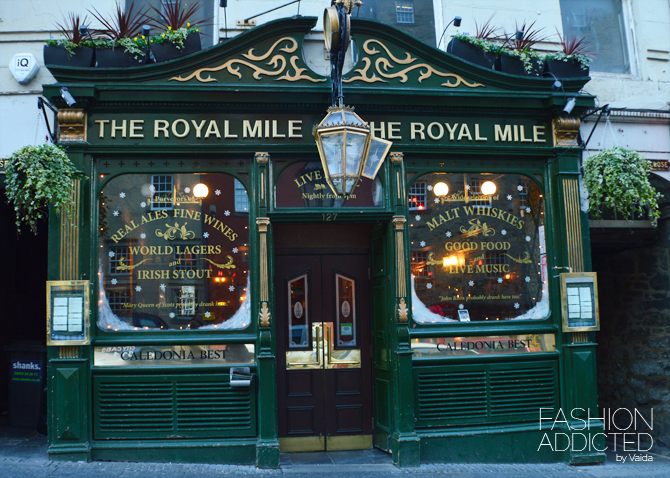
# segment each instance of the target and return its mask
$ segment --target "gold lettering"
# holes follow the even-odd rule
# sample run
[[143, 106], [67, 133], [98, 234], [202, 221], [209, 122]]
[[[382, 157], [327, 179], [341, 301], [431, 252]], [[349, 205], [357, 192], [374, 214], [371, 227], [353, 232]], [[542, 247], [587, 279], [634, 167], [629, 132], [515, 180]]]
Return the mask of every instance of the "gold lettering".
[[399, 135], [400, 133], [400, 127], [401, 123], [399, 122], [390, 122], [386, 125], [388, 125], [388, 139], [391, 140], [400, 140], [403, 138]]
[[217, 138], [221, 138], [221, 136], [219, 131], [218, 126], [215, 120], [210, 120], [207, 130], [205, 134], [205, 138], [208, 138], [211, 134], [215, 134]]
[[514, 142], [518, 142], [519, 140], [519, 130], [518, 125], [513, 125], [514, 137]]
[[411, 130], [411, 139], [412, 141], [416, 139], [416, 134], [420, 135], [420, 140], [425, 140], [425, 135], [424, 131], [425, 129], [425, 125], [421, 123], [413, 122], [410, 124]]
[[286, 136], [283, 134], [278, 133], [278, 124], [277, 120], [273, 120], [272, 123], [272, 136], [274, 139], [275, 137], [277, 138], [281, 137], [282, 138]]
[[245, 138], [249, 137], [250, 138], [258, 137], [258, 138], [262, 137], [262, 121], [260, 120], [255, 121], [254, 125], [252, 130], [251, 122], [248, 120], [243, 120], [243, 137]]
[[445, 123], [445, 125], [450, 135], [450, 141], [454, 141], [454, 137], [455, 131], [458, 125], [458, 123], [454, 123], [453, 128], [447, 123]]
[[[444, 129], [442, 125], [438, 122], [434, 122], [429, 124], [427, 129], [427, 133], [430, 139], [435, 140], [440, 140], [444, 135]], [[433, 134], [433, 130], [434, 126], [438, 128], [439, 134], [437, 135]]]
[[265, 120], [265, 138], [269, 138], [270, 136], [270, 120]]
[[460, 130], [458, 138], [458, 142], [459, 141], [465, 136], [467, 136], [468, 140], [471, 141], [473, 140], [468, 127], [467, 124], [463, 123]]
[[545, 132], [544, 131], [545, 127], [544, 126], [540, 126], [534, 125], [533, 128], [533, 141], [537, 143], [538, 142], [546, 142], [546, 139], [540, 139], [540, 136], [544, 136]]
[[99, 124], [100, 131], [99, 134], [99, 138], [104, 138], [104, 136], [105, 124], [109, 123], [109, 120], [94, 120], [96, 121], [94, 122]]
[[165, 120], [155, 120], [154, 125], [154, 138], [158, 138], [159, 137], [159, 133], [161, 130], [164, 134], [164, 138], [169, 138], [168, 128], [169, 126], [169, 122]]
[[522, 124], [520, 127], [520, 141], [523, 142], [533, 142], [533, 140], [529, 138], [525, 138], [525, 128]]
[[375, 127], [375, 122], [370, 122], [371, 134], [372, 136], [383, 139], [386, 139], [385, 125], [384, 122], [381, 122], [379, 127]]
[[192, 123], [196, 131], [196, 138], [201, 138], [201, 131], [205, 124], [206, 120], [202, 120], [199, 124], [194, 120], [191, 120]]
[[230, 134], [229, 128], [230, 128], [229, 120], [225, 120], [224, 123], [224, 138], [236, 138], [239, 136], [235, 134]]
[[288, 137], [291, 138], [302, 138], [301, 128], [302, 122], [302, 120], [289, 120], [289, 130]]
[[[182, 119], [176, 119], [172, 124], [172, 129], [171, 127], [172, 133], [173, 135], [178, 138], [183, 138], [187, 136], [190, 132], [190, 126], [188, 122], [186, 120]], [[182, 124], [184, 125], [184, 129], [183, 133], [178, 133], [177, 126], [178, 124]]]
[[505, 141], [512, 142], [512, 130], [510, 125], [505, 125], [503, 132], [501, 125], [495, 124], [494, 127], [495, 142]]
[[477, 122], [477, 124], [475, 124], [475, 140], [478, 141], [487, 141], [487, 138], [485, 137], [481, 137], [480, 134], [480, 126]]
[[130, 133], [129, 137], [132, 138], [144, 138], [143, 131], [142, 132], [144, 121], [145, 120], [130, 120]]
[[117, 120], [112, 120], [111, 125], [111, 137], [114, 138], [116, 137], [116, 130], [120, 130], [122, 134], [121, 135], [122, 138], [126, 138], [126, 128], [127, 120], [122, 120], [121, 125], [122, 126], [117, 126], [116, 121]]

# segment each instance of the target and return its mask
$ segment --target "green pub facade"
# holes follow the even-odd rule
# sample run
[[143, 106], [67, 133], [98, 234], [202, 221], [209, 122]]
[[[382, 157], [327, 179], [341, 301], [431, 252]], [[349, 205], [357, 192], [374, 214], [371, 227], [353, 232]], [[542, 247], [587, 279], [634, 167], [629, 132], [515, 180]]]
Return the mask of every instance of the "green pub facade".
[[[317, 19], [301, 17], [269, 23], [202, 52], [172, 62], [119, 70], [51, 68], [58, 84], [44, 86], [44, 95], [58, 105], [60, 142], [87, 178], [75, 184], [73, 221], [53, 216], [50, 223], [49, 304], [49, 452], [51, 459], [243, 463], [277, 468], [280, 452], [378, 447], [391, 453], [398, 466], [414, 466], [422, 462], [560, 461], [586, 464], [604, 461], [602, 423], [597, 417], [594, 328], [588, 319], [597, 312], [597, 289], [579, 281], [590, 269], [588, 227], [579, 201], [578, 115], [593, 104], [593, 98], [579, 93], [586, 79], [563, 80], [563, 90], [552, 91], [552, 79], [515, 77], [478, 67], [423, 44], [389, 26], [353, 18], [354, 68], [343, 76], [346, 100], [371, 127], [374, 136], [394, 143], [374, 179], [362, 178], [350, 198], [336, 196], [326, 182], [312, 131], [325, 115], [330, 98], [330, 78], [311, 71], [303, 57], [303, 40]], [[71, 108], [60, 100], [60, 86], [66, 86], [77, 101]], [[568, 98], [577, 98], [572, 115], [562, 113]]]

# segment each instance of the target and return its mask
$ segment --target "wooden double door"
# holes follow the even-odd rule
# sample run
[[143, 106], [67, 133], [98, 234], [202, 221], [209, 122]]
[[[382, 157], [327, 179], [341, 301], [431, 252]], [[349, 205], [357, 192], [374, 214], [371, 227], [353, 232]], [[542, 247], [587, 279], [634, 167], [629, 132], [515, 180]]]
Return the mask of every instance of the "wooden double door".
[[282, 451], [338, 450], [372, 448], [373, 409], [372, 404], [371, 335], [368, 268], [369, 258], [367, 253], [336, 252], [330, 249], [328, 253], [284, 254], [278, 249], [275, 261], [275, 287], [277, 310], [277, 355], [279, 436]]

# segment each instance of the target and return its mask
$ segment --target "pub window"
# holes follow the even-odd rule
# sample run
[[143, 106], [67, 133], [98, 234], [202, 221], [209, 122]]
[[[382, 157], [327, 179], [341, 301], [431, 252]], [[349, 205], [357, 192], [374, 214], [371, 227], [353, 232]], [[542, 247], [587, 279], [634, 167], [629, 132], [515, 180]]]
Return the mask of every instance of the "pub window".
[[130, 310], [125, 306], [130, 303], [130, 289], [124, 289], [122, 290], [112, 290], [108, 291], [107, 296], [111, 310], [118, 314], [126, 312]]
[[491, 206], [491, 200], [490, 196], [483, 195], [481, 187], [483, 183], [487, 181], [485, 180], [487, 179], [473, 178], [470, 184], [466, 185], [466, 193], [470, 198], [469, 203], [476, 206], [489, 207]]
[[238, 213], [248, 213], [249, 209], [249, 205], [248, 196], [245, 188], [243, 184], [239, 180], [235, 179], [235, 211]]
[[[442, 323], [456, 323], [460, 321], [481, 322], [546, 319], [549, 315], [549, 300], [547, 282], [547, 261], [544, 234], [544, 219], [541, 178], [514, 174], [454, 174], [437, 173], [420, 176], [417, 180], [426, 183], [426, 201], [432, 207], [421, 215], [411, 215], [410, 240], [412, 280], [413, 321], [421, 324]], [[435, 187], [439, 182], [448, 185], [448, 194], [439, 196], [435, 194]], [[523, 199], [527, 205], [523, 210], [515, 206]]]
[[412, 0], [396, 0], [396, 13], [397, 23], [414, 23], [414, 6]]
[[408, 196], [410, 210], [426, 210], [426, 188], [427, 186], [425, 181], [417, 181], [411, 185]]
[[427, 262], [427, 253], [422, 251], [411, 251], [411, 267], [413, 277], [428, 277]]
[[562, 19], [563, 35], [568, 38], [584, 38], [594, 57], [590, 67], [591, 71], [629, 74], [631, 70], [626, 33], [626, 17], [622, 0], [560, 0], [560, 6]]
[[197, 255], [189, 252], [183, 252], [182, 249], [189, 246], [180, 246], [179, 250], [175, 250], [174, 256], [175, 264], [175, 269], [181, 271], [197, 270], [197, 263], [198, 259]]
[[[99, 203], [98, 252], [98, 327], [111, 333], [119, 331], [204, 330], [226, 330], [247, 328], [251, 321], [249, 304], [253, 298], [249, 292], [249, 216], [233, 214], [235, 203], [247, 193], [235, 190], [235, 177], [220, 173], [195, 174], [185, 173], [151, 174], [124, 174], [113, 177], [97, 193], [108, 199]], [[204, 198], [195, 197], [193, 191], [198, 183], [206, 184], [209, 194]], [[160, 196], [168, 200], [155, 204], [147, 199]]]
[[519, 204], [520, 208], [524, 209], [529, 206], [528, 195], [528, 190], [530, 186], [530, 181], [527, 179], [521, 179], [518, 189], [519, 189]]
[[174, 202], [174, 183], [172, 175], [152, 175], [152, 188], [151, 209], [154, 210], [172, 210]]
[[130, 247], [126, 246], [111, 246], [109, 249], [109, 273], [114, 275], [123, 274], [130, 274], [133, 265]]

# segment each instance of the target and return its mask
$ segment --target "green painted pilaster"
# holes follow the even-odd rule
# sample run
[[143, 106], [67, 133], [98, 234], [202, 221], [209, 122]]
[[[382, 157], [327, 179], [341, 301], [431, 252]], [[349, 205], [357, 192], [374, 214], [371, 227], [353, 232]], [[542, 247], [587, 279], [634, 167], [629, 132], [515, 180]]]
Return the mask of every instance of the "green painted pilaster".
[[412, 352], [410, 344], [409, 323], [411, 306], [410, 301], [411, 293], [409, 263], [409, 250], [407, 238], [407, 221], [406, 217], [407, 199], [405, 187], [405, 174], [402, 153], [391, 153], [392, 177], [391, 181], [393, 202], [395, 213], [393, 221], [395, 268], [395, 290], [394, 305], [395, 327], [393, 367], [395, 405], [393, 409], [394, 419], [394, 428], [390, 440], [390, 446], [394, 463], [400, 467], [418, 466], [420, 459], [420, 440], [414, 429], [414, 415], [413, 388], [402, 385], [412, 383]]
[[257, 252], [254, 266], [255, 274], [253, 290], [258, 291], [257, 306], [257, 328], [258, 332], [257, 347], [258, 399], [258, 439], [256, 447], [256, 465], [261, 468], [279, 468], [279, 443], [277, 437], [277, 390], [276, 386], [275, 329], [271, 274], [271, 235], [270, 220], [266, 217], [269, 201], [268, 194], [268, 171], [269, 155], [265, 153], [256, 153], [254, 163], [253, 188], [257, 214], [255, 235]]

